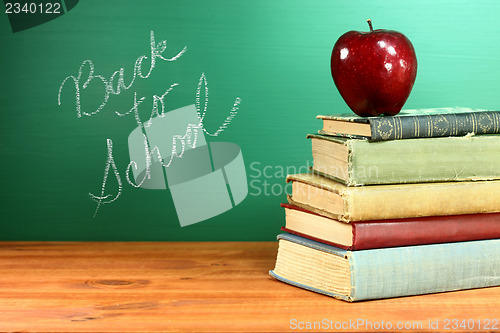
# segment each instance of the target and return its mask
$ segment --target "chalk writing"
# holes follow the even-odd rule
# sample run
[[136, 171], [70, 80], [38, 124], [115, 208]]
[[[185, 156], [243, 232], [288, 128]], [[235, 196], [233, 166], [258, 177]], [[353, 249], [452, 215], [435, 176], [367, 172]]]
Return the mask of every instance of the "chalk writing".
[[[172, 140], [172, 147], [168, 162], [166, 163], [157, 145], [152, 148], [148, 141], [147, 137], [143, 132], [143, 140], [145, 152], [146, 165], [146, 169], [144, 177], [138, 184], [131, 180], [130, 175], [131, 166], [138, 170], [136, 161], [131, 160], [126, 169], [126, 179], [129, 184], [135, 187], [141, 187], [145, 180], [151, 178], [151, 172], [152, 158], [155, 152], [160, 164], [164, 167], [169, 167], [175, 158], [182, 158], [182, 156], [186, 150], [186, 147], [195, 148], [198, 135], [198, 130], [202, 129], [201, 125], [188, 124], [185, 134], [181, 135], [173, 135]], [[178, 146], [177, 142], [180, 142], [180, 146], [181, 152], [177, 154]]]
[[[132, 77], [127, 85], [124, 78], [124, 69], [123, 67], [113, 73], [109, 79], [101, 75], [94, 75], [95, 70], [92, 60], [84, 60], [81, 65], [77, 76], [71, 75], [65, 78], [59, 87], [58, 98], [58, 105], [61, 105], [61, 95], [67, 81], [72, 79], [75, 89], [75, 105], [77, 117], [86, 116], [91, 116], [100, 112], [104, 107], [108, 101], [110, 94], [117, 95], [121, 93], [122, 89], [127, 90], [132, 87], [137, 77], [144, 79], [148, 79], [155, 67], [157, 59], [168, 61], [174, 61], [181, 57], [187, 50], [186, 46], [174, 56], [170, 58], [166, 58], [161, 54], [166, 50], [167, 44], [166, 39], [157, 44], [155, 42], [154, 32], [151, 30], [150, 39], [150, 46], [151, 50], [150, 61], [150, 66], [147, 74], [143, 74], [142, 69], [143, 60], [149, 58], [145, 55], [142, 55], [137, 58], [134, 65]], [[80, 91], [88, 86], [93, 79], [98, 79], [103, 83], [105, 90], [101, 104], [94, 111], [86, 112], [81, 110], [81, 102]], [[84, 69], [89, 66], [88, 74], [83, 77]], [[113, 87], [115, 84], [116, 88]]]
[[[184, 134], [172, 135], [172, 148], [168, 155], [163, 155], [157, 146], [151, 147], [146, 134], [145, 128], [151, 126], [152, 120], [157, 117], [164, 117], [166, 113], [165, 99], [180, 83], [174, 83], [161, 95], [153, 95], [153, 104], [149, 119], [143, 123], [140, 117], [139, 107], [145, 101], [146, 97], [138, 97], [135, 91], [132, 106], [127, 112], [114, 111], [117, 116], [122, 117], [133, 114], [137, 126], [141, 129], [143, 138], [146, 166], [144, 177], [140, 182], [131, 180], [130, 171], [138, 168], [137, 162], [131, 160], [126, 169], [126, 180], [133, 187], [141, 187], [147, 179], [151, 178], [152, 158], [156, 157], [163, 167], [169, 167], [175, 158], [181, 158], [188, 147], [195, 148], [200, 130], [210, 136], [217, 136], [227, 128], [237, 114], [241, 100], [238, 96], [234, 102], [228, 116], [215, 132], [208, 132], [204, 126], [204, 120], [208, 110], [208, 83], [205, 73], [201, 73], [196, 92], [196, 107], [199, 122], [195, 124], [188, 124]], [[61, 105], [61, 97], [67, 82], [73, 83], [75, 90], [75, 109], [77, 118], [95, 115], [103, 110], [111, 95], [119, 95], [122, 91], [132, 88], [137, 78], [146, 79], [151, 76], [158, 60], [173, 62], [179, 58], [186, 52], [187, 46], [170, 58], [162, 56], [167, 46], [166, 39], [156, 44], [153, 30], [150, 34], [150, 62], [148, 71], [143, 73], [143, 61], [149, 57], [143, 54], [136, 59], [129, 83], [125, 83], [125, 71], [123, 67], [115, 71], [108, 79], [102, 75], [96, 73], [94, 64], [92, 60], [84, 60], [80, 66], [77, 75], [69, 75], [61, 83], [58, 93], [58, 105]], [[112, 203], [120, 197], [123, 188], [120, 174], [113, 157], [113, 141], [107, 138], [107, 155], [100, 195], [89, 193], [90, 198], [98, 203], [94, 214], [94, 218], [102, 204]], [[93, 80], [102, 83], [104, 90], [99, 106], [92, 110], [82, 110], [81, 101], [81, 91], [86, 89]], [[109, 170], [112, 169], [118, 186], [117, 192], [113, 195], [106, 193]], [[204, 100], [202, 112], [200, 104]], [[200, 93], [204, 88], [204, 94]]]
[[[197, 87], [195, 103], [198, 112], [198, 116], [200, 119], [200, 123], [204, 132], [210, 136], [217, 136], [224, 131], [234, 118], [237, 114], [238, 106], [242, 100], [238, 97], [236, 98], [230, 113], [224, 122], [219, 127], [214, 133], [209, 133], [204, 126], [203, 122], [208, 108], [208, 95], [209, 97], [208, 88], [208, 83], [206, 78], [205, 73], [202, 73]], [[203, 113], [201, 113], [200, 109], [201, 92], [202, 86], [203, 84], [205, 92], [204, 96], [205, 102], [203, 108]]]
[[[88, 193], [91, 199], [97, 202], [97, 207], [95, 211], [94, 216], [95, 217], [98, 211], [101, 204], [106, 204], [111, 203], [115, 201], [120, 197], [122, 190], [122, 184], [120, 176], [113, 157], [113, 143], [111, 139], [107, 139], [107, 159], [105, 167], [103, 181], [101, 191], [101, 195], [97, 196], [91, 193]], [[113, 168], [113, 170], [118, 186], [117, 194], [113, 198], [113, 196], [109, 194], [105, 195], [108, 175], [110, 168]]]

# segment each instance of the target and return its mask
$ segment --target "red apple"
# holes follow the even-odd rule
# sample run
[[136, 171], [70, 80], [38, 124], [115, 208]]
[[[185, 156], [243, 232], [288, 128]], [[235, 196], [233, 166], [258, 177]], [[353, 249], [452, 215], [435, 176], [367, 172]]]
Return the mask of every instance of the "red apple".
[[408, 38], [400, 32], [381, 29], [373, 30], [371, 21], [368, 20], [370, 32], [350, 31], [341, 36], [334, 45], [331, 58], [331, 70], [333, 79], [342, 97], [353, 112], [360, 116], [397, 115], [410, 95], [416, 76], [417, 70], [417, 60], [413, 46]]

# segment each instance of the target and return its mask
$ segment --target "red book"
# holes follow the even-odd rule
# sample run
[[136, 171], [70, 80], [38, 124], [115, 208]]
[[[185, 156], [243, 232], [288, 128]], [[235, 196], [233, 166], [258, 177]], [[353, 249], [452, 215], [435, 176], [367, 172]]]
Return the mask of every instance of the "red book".
[[355, 221], [348, 223], [329, 218], [290, 204], [280, 204], [285, 208], [286, 224], [281, 230], [327, 244], [350, 250], [361, 250], [368, 249], [417, 245], [468, 241], [500, 238], [500, 213], [492, 213], [446, 216], [439, 216], [385, 220]]

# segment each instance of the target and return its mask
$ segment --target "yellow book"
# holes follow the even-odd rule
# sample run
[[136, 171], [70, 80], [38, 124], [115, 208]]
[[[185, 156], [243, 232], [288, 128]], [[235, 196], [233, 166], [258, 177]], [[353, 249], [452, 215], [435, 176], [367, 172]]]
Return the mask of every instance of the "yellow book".
[[287, 182], [292, 182], [292, 195], [288, 197], [290, 203], [317, 213], [326, 216], [346, 222], [353, 221], [418, 217], [500, 212], [500, 180], [482, 181], [423, 183], [387, 185], [377, 185], [354, 187], [349, 187], [333, 180], [319, 175], [311, 174], [296, 174], [287, 176]]

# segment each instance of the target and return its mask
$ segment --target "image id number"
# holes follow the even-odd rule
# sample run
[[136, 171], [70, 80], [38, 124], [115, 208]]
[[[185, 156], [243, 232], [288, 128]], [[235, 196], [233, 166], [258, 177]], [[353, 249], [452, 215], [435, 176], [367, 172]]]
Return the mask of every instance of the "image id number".
[[471, 330], [474, 329], [495, 330], [499, 329], [498, 319], [476, 319], [478, 320], [470, 319], [465, 319], [461, 320], [457, 319], [444, 319], [444, 325], [443, 329], [447, 330], [450, 329], [456, 330], [457, 329]]
[[17, 14], [21, 13], [32, 14], [61, 14], [61, 3], [38, 3], [40, 4], [34, 3], [14, 3], [6, 2], [5, 5], [5, 13], [10, 14]]

